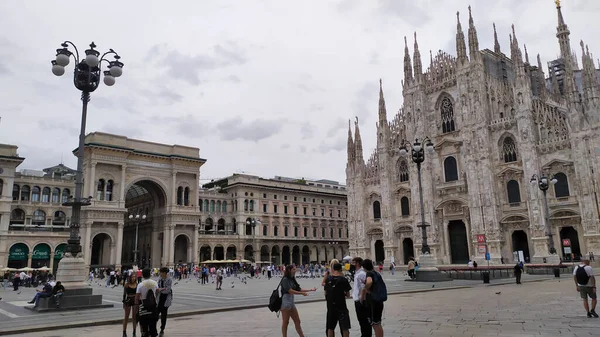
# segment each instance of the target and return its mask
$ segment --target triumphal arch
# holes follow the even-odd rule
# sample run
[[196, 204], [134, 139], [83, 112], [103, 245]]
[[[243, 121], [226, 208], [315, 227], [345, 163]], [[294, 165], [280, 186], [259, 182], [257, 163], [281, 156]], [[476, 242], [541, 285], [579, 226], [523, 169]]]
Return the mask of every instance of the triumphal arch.
[[84, 196], [92, 196], [92, 205], [83, 209], [81, 234], [84, 256], [89, 266], [118, 268], [135, 265], [146, 267], [172, 266], [176, 263], [198, 263], [198, 257], [198, 236], [199, 216], [195, 210], [195, 201], [198, 194], [200, 168], [207, 160], [200, 158], [199, 148], [153, 143], [95, 131], [85, 137], [84, 177], [85, 183]]

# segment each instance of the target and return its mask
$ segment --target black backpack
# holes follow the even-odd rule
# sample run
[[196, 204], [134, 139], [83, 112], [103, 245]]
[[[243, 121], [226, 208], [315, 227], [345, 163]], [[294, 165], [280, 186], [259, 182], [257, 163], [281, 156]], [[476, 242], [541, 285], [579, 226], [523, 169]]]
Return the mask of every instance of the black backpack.
[[277, 287], [272, 293], [270, 297], [268, 307], [271, 312], [276, 312], [277, 314], [280, 310], [282, 305], [282, 299], [279, 293], [279, 288], [283, 279], [282, 277], [282, 279]]
[[149, 315], [153, 315], [157, 313], [158, 309], [158, 308], [155, 295], [153, 289], [148, 289], [148, 291], [145, 299], [143, 299], [140, 307], [140, 311], [139, 315], [142, 316]]
[[590, 277], [585, 270], [585, 265], [579, 265], [577, 268], [575, 276], [578, 284], [583, 286], [587, 285], [588, 281], [589, 281]]

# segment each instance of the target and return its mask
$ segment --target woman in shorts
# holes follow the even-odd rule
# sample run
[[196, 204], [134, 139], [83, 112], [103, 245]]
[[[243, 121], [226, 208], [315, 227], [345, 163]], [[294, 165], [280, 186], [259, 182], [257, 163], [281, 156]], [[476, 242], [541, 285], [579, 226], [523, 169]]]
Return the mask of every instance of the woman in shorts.
[[132, 336], [136, 337], [137, 315], [137, 308], [135, 305], [135, 300], [136, 292], [138, 284], [136, 274], [132, 272], [124, 283], [123, 300], [123, 306], [125, 315], [123, 322], [123, 337], [127, 337], [126, 331], [129, 317], [131, 312], [133, 328], [133, 332]]
[[295, 279], [296, 268], [292, 265], [288, 265], [285, 269], [284, 275], [281, 282], [282, 303], [281, 307], [282, 321], [282, 336], [287, 337], [287, 332], [290, 318], [292, 319], [299, 337], [304, 337], [300, 322], [299, 314], [295, 305], [294, 295], [298, 295], [307, 296], [310, 291], [316, 291], [316, 287], [308, 290], [302, 289]]

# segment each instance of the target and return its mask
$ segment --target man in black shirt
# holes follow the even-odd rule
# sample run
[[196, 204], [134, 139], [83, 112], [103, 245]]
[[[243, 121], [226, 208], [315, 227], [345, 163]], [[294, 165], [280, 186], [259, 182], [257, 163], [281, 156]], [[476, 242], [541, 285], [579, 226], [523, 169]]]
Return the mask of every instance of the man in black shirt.
[[60, 306], [60, 299], [64, 294], [65, 289], [63, 285], [62, 285], [60, 281], [57, 281], [53, 289], [53, 293], [55, 298], [56, 307], [59, 308]]
[[333, 265], [333, 270], [331, 274], [327, 279], [324, 287], [327, 304], [327, 313], [326, 324], [328, 337], [334, 337], [334, 331], [338, 321], [344, 337], [349, 337], [349, 329], [351, 328], [349, 314], [346, 304], [346, 298], [350, 298], [350, 290], [352, 289], [348, 281], [344, 276], [342, 272], [342, 265], [338, 263]]

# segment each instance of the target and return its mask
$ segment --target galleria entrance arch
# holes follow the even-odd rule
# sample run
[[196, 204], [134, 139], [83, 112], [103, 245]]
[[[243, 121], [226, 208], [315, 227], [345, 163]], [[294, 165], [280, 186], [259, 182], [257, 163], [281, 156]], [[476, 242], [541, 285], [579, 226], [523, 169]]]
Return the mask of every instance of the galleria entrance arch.
[[[87, 264], [91, 265], [93, 239], [101, 232], [114, 239], [102, 241], [102, 265], [110, 265], [116, 268], [137, 264], [141, 267], [173, 266], [179, 262], [176, 258], [184, 263], [198, 263], [199, 256], [198, 237], [199, 216], [196, 211], [200, 168], [206, 161], [199, 156], [199, 149], [185, 146], [158, 144], [100, 132], [87, 134], [85, 141], [86, 146], [84, 161], [84, 195], [93, 196], [92, 205], [85, 208], [82, 213], [82, 225], [81, 232], [84, 255]], [[137, 246], [138, 256], [135, 262], [136, 243], [136, 226], [138, 242]]]

